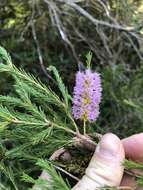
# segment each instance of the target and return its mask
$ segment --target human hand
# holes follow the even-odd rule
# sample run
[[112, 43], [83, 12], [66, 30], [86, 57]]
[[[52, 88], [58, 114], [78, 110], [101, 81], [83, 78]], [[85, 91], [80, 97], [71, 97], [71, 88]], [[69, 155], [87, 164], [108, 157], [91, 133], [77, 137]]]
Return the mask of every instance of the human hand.
[[[84, 176], [83, 177], [72, 190], [91, 190], [100, 189], [101, 187], [108, 186], [112, 187], [113, 186], [125, 186], [132, 187], [134, 190], [136, 187], [135, 177], [132, 177], [126, 174], [124, 174], [123, 162], [125, 157], [131, 159], [135, 161], [143, 162], [143, 133], [139, 133], [141, 134], [134, 135], [125, 139], [121, 141], [116, 135], [112, 134], [108, 134], [104, 135], [99, 143], [86, 171]], [[143, 189], [143, 188], [140, 188], [140, 190]]]

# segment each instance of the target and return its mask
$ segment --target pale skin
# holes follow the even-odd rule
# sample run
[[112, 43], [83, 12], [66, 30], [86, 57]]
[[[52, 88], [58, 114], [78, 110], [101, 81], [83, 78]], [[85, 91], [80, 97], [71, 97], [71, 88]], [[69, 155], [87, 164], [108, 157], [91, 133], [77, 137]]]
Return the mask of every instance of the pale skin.
[[[136, 184], [135, 177], [129, 175], [124, 173], [124, 168], [122, 164], [124, 161], [125, 157], [129, 159], [143, 163], [143, 133], [137, 134], [127, 138], [120, 140], [116, 135], [109, 133], [104, 135], [99, 143], [91, 160], [85, 172], [85, 174], [79, 182], [71, 189], [74, 190], [94, 190], [99, 189], [104, 186], [110, 186], [110, 187], [114, 186], [118, 187], [119, 186], [123, 186], [127, 188], [125, 189], [130, 189], [143, 190], [143, 188], [139, 188]], [[41, 176], [42, 178], [46, 178], [46, 176]]]

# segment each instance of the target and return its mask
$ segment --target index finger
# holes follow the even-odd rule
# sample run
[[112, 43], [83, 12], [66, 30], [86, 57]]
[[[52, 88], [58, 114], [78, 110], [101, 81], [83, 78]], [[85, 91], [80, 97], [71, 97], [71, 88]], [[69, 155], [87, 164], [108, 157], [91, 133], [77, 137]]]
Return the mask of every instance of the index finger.
[[140, 162], [143, 162], [143, 133], [138, 133], [140, 134], [136, 134], [122, 140], [122, 141], [125, 151], [126, 158], [132, 159], [132, 160]]

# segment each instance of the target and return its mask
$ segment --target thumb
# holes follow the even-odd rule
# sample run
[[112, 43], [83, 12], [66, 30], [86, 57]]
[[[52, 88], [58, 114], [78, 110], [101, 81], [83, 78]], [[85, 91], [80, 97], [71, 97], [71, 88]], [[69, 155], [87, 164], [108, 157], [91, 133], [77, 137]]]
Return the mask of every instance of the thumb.
[[123, 146], [119, 138], [113, 134], [110, 134], [110, 133], [103, 136], [100, 142], [97, 146], [96, 150], [87, 168], [84, 176], [83, 177], [72, 190], [93, 190], [101, 188], [99, 187], [110, 186], [119, 186], [120, 183], [123, 175], [123, 169], [122, 162], [124, 161], [125, 155], [124, 151]]

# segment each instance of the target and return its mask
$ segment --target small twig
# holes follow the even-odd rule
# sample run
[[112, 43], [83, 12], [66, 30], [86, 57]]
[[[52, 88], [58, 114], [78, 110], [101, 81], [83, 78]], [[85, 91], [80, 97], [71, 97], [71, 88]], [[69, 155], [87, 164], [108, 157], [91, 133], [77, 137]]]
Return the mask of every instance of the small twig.
[[138, 177], [143, 176], [143, 172], [139, 170], [134, 170], [136, 169], [129, 170], [125, 169], [126, 174], [130, 175], [131, 176]]
[[84, 135], [86, 135], [86, 121], [84, 119], [83, 125]]
[[35, 28], [34, 17], [35, 14], [34, 1], [32, 1], [33, 5], [32, 3], [32, 14], [30, 23], [32, 31], [33, 38], [35, 42], [37, 50], [37, 52], [39, 60], [40, 65], [43, 72], [46, 76], [46, 77], [50, 79], [55, 83], [55, 81], [48, 73], [44, 65], [44, 63], [41, 50], [39, 42], [37, 36]]
[[42, 70], [47, 77], [51, 79], [51, 75], [50, 77], [49, 74], [47, 72], [46, 68], [44, 66], [42, 55], [41, 51], [37, 37], [34, 24], [34, 20], [33, 22], [32, 20], [31, 25], [32, 30], [33, 38], [37, 47], [37, 51], [40, 65]]
[[75, 142], [75, 146], [80, 146], [85, 148], [91, 151], [95, 151], [95, 149], [97, 145], [97, 143], [96, 143], [87, 135], [85, 136], [81, 134], [77, 134], [76, 137], [73, 138]]
[[71, 174], [62, 168], [58, 166], [54, 165], [53, 166], [60, 171], [62, 171], [64, 173], [77, 181], [81, 180], [77, 177]]

